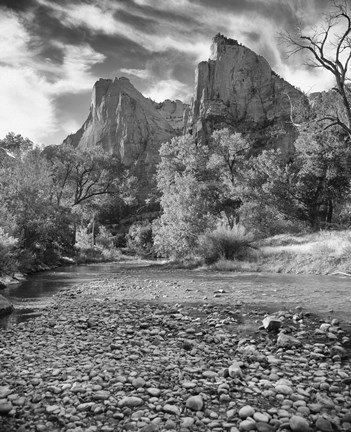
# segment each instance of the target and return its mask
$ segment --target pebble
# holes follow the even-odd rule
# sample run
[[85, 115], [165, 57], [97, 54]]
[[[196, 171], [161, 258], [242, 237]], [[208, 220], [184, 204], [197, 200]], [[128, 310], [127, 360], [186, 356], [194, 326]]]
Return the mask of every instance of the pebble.
[[164, 412], [176, 415], [177, 416], [181, 415], [180, 414], [180, 410], [177, 406], [168, 404], [166, 404], [165, 406], [164, 404], [163, 410]]
[[[330, 432], [336, 428], [346, 431], [351, 422], [351, 372], [348, 344], [337, 323], [320, 328], [321, 323], [306, 314], [284, 311], [278, 314], [281, 333], [263, 332], [259, 327], [263, 312], [249, 311], [244, 319], [256, 326], [257, 332], [243, 333], [237, 325], [237, 315], [243, 304], [217, 304], [165, 303], [169, 300], [139, 302], [126, 296], [126, 290], [147, 295], [158, 292], [167, 281], [149, 280], [142, 284], [119, 276], [113, 281], [87, 283], [58, 294], [56, 307], [43, 312], [42, 316], [11, 327], [0, 334], [0, 430], [8, 432], [43, 431], [61, 432], [164, 431], [215, 431], [242, 432], [254, 430], [261, 432], [287, 431], [304, 432], [309, 429]], [[328, 338], [328, 334], [336, 336], [335, 341]]]
[[239, 410], [239, 414], [238, 412], [240, 418], [245, 419], [248, 417], [252, 417], [253, 416], [255, 412], [254, 408], [249, 405], [247, 405], [243, 407]]
[[308, 432], [309, 430], [309, 425], [308, 421], [301, 417], [293, 415], [290, 419], [289, 422], [290, 427], [293, 432]]
[[230, 365], [228, 369], [229, 375], [230, 377], [234, 378], [238, 377], [242, 377], [243, 373], [242, 371], [239, 363], [236, 362], [231, 365]]
[[194, 411], [198, 411], [202, 410], [203, 406], [203, 399], [201, 395], [190, 396], [186, 401], [186, 407]]
[[133, 396], [128, 397], [126, 396], [119, 401], [118, 406], [121, 407], [127, 406], [128, 407], [135, 407], [139, 406], [143, 404], [143, 400], [141, 398]]
[[315, 424], [316, 428], [322, 432], [333, 432], [333, 428], [331, 422], [328, 420], [322, 417], [318, 417]]
[[243, 420], [239, 425], [239, 430], [243, 432], [251, 431], [256, 429], [256, 422], [252, 420], [250, 420], [246, 419], [248, 420]]
[[282, 322], [278, 319], [273, 316], [268, 316], [264, 318], [262, 322], [264, 327], [267, 331], [278, 331], [280, 328], [282, 324]]

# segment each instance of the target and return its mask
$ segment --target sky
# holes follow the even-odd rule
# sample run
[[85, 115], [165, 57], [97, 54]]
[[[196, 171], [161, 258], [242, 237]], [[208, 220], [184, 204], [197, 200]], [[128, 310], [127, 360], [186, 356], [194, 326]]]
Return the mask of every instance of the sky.
[[308, 93], [325, 90], [332, 86], [332, 79], [328, 74], [318, 69], [308, 69], [298, 57], [286, 57], [286, 48], [280, 43], [279, 30], [294, 31], [298, 25], [303, 29], [309, 29], [320, 23], [328, 5], [328, 0], [0, 0], [0, 140], [10, 131], [30, 139], [39, 145], [59, 144], [68, 134], [76, 132], [87, 118], [93, 85], [100, 78], [128, 77], [140, 92], [156, 101], [179, 99], [190, 103], [194, 88], [195, 67], [198, 63], [209, 58], [212, 38], [218, 33], [238, 41], [266, 58], [273, 70], [289, 82]]

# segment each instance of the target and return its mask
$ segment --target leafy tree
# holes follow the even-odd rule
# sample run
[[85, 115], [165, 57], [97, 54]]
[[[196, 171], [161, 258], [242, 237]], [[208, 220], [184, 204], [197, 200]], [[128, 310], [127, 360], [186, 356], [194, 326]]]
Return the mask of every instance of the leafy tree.
[[50, 168], [47, 163], [42, 157], [39, 150], [35, 149], [21, 155], [22, 157], [11, 158], [0, 170], [0, 203], [10, 216], [7, 223], [12, 219], [12, 227], [11, 234], [17, 238], [19, 247], [22, 252], [19, 257], [20, 261], [25, 250], [29, 268], [34, 264], [44, 263], [51, 264], [57, 262], [59, 257], [72, 241], [69, 228], [70, 214], [64, 209], [52, 205], [50, 198], [52, 185]]
[[194, 138], [189, 135], [173, 138], [170, 143], [162, 144], [160, 151], [161, 161], [158, 167], [157, 174], [158, 189], [161, 193], [161, 206], [163, 210], [162, 216], [154, 222], [153, 226], [155, 251], [162, 255], [177, 257], [183, 257], [189, 254], [196, 246], [199, 235], [213, 224], [213, 217], [210, 212], [206, 175], [207, 149], [201, 146], [196, 145]]
[[234, 224], [238, 222], [239, 214], [238, 210], [242, 204], [240, 186], [240, 174], [247, 160], [250, 149], [250, 144], [240, 133], [232, 132], [227, 128], [214, 131], [211, 137], [209, 146], [207, 167], [210, 171], [207, 176], [212, 179], [212, 187], [214, 199], [213, 206], [214, 213], [224, 213], [230, 228], [233, 228]]
[[127, 236], [127, 244], [128, 248], [142, 255], [147, 255], [152, 254], [153, 248], [152, 225], [147, 221], [140, 223], [136, 223], [130, 226]]
[[351, 90], [349, 85], [350, 75], [349, 68], [351, 56], [351, 14], [349, 10], [347, 0], [341, 1], [333, 1], [329, 13], [324, 16], [324, 24], [308, 33], [300, 30], [295, 34], [286, 32], [281, 35], [282, 41], [286, 43], [289, 55], [300, 53], [306, 53], [308, 57], [307, 64], [313, 67], [325, 69], [332, 74], [335, 79], [335, 86], [333, 89], [338, 96], [334, 101], [334, 107], [322, 118], [328, 122], [327, 127], [340, 126], [351, 138]]
[[7, 156], [13, 157], [20, 156], [24, 154], [33, 149], [33, 142], [27, 138], [22, 137], [20, 134], [16, 134], [13, 132], [9, 132], [4, 139], [0, 140], [0, 148], [6, 151]]
[[66, 205], [75, 206], [91, 199], [91, 198], [116, 192], [116, 188], [121, 186], [117, 181], [121, 181], [125, 175], [125, 170], [119, 159], [116, 155], [109, 155], [96, 149], [87, 151], [81, 151], [70, 146], [53, 146], [46, 149], [44, 153], [51, 165], [52, 172], [53, 192], [53, 198], [57, 205], [61, 205], [63, 199]]
[[350, 156], [349, 150], [345, 146], [345, 142], [341, 141], [334, 131], [324, 130], [319, 125], [315, 125], [315, 130], [309, 129], [301, 133], [295, 144], [296, 150], [292, 160], [286, 163], [279, 151], [265, 151], [257, 157], [250, 160], [251, 168], [244, 173], [246, 188], [245, 201], [253, 201], [260, 204], [261, 208], [269, 207], [290, 220], [296, 220], [308, 223], [314, 230], [318, 230], [321, 226], [332, 222], [333, 210], [336, 203], [344, 199], [349, 189], [349, 182], [348, 169], [346, 161]]

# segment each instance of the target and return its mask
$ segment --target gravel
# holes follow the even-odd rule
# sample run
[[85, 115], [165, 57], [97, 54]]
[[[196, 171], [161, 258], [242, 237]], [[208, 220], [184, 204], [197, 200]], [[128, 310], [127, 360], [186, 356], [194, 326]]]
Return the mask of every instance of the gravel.
[[[8, 432], [35, 431], [85, 432], [134, 431], [227, 431], [231, 432], [256, 430], [260, 432], [287, 431], [351, 431], [351, 368], [349, 358], [349, 338], [335, 318], [325, 322], [300, 311], [279, 311], [264, 322], [281, 322], [268, 331], [261, 325], [265, 311], [251, 311], [241, 304], [175, 303], [146, 298], [137, 293], [145, 292], [157, 282], [140, 283], [114, 280], [89, 283], [62, 291], [48, 309], [41, 316], [0, 332], [0, 430]], [[126, 291], [135, 293], [127, 299]]]

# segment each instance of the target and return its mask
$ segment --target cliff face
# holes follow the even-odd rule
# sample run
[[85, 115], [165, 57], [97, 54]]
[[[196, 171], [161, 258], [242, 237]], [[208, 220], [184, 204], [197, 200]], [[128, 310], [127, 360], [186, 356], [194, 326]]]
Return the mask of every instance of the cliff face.
[[82, 127], [75, 134], [69, 135], [63, 143], [86, 149], [99, 146], [110, 154], [118, 154], [125, 165], [131, 168], [132, 173], [138, 177], [143, 183], [148, 184], [154, 172], [159, 157], [158, 152], [161, 143], [168, 141], [183, 129], [182, 117], [184, 108], [182, 102], [178, 101], [174, 102], [166, 101], [162, 104], [158, 104], [144, 97], [130, 82], [127, 78], [117, 78], [113, 80], [101, 79], [95, 83], [93, 91], [89, 115]]
[[94, 85], [89, 115], [82, 127], [74, 134], [67, 137], [64, 143], [85, 149], [98, 146], [107, 152], [120, 155], [122, 161], [138, 178], [145, 191], [151, 185], [151, 180], [158, 162], [160, 145], [175, 136], [188, 132], [206, 141], [214, 130], [229, 126], [251, 138], [254, 152], [266, 148], [279, 148], [288, 155], [292, 149], [297, 133], [291, 121], [291, 108], [308, 102], [303, 94], [273, 72], [265, 59], [233, 40], [218, 35], [213, 40], [211, 58], [199, 64], [196, 73], [195, 95], [190, 108], [179, 100], [157, 103], [144, 97], [130, 82], [127, 78], [101, 79]]
[[290, 121], [291, 106], [301, 102], [304, 97], [302, 93], [274, 73], [266, 60], [249, 49], [241, 45], [236, 41], [217, 34], [213, 41], [210, 60], [199, 63], [196, 72], [195, 94], [186, 125], [186, 130], [206, 140], [214, 129], [230, 126], [241, 132], [248, 133], [253, 139], [255, 147], [278, 147], [288, 153], [296, 137], [296, 132]]

